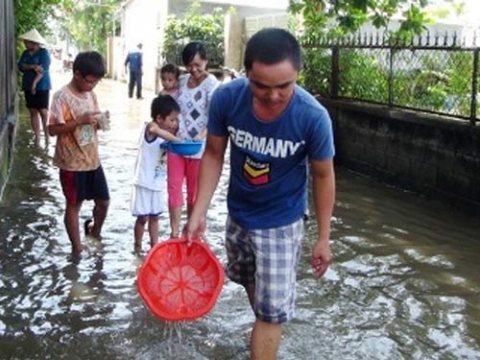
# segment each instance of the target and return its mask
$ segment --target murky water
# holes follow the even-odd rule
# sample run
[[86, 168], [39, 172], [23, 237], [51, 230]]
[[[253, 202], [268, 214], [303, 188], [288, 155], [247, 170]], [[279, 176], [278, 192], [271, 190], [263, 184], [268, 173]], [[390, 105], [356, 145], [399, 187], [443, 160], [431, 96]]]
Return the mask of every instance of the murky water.
[[[88, 249], [80, 261], [73, 261], [69, 255], [70, 247], [62, 221], [64, 203], [59, 184], [57, 170], [52, 166], [53, 144], [46, 149], [32, 144], [26, 113], [22, 111], [14, 168], [0, 210], [0, 359], [247, 359], [249, 335], [253, 317], [242, 289], [230, 282], [226, 283], [214, 311], [200, 320], [181, 324], [167, 324], [153, 317], [143, 305], [135, 287], [136, 273], [143, 259], [133, 252], [133, 220], [128, 209], [136, 142], [141, 122], [148, 119], [149, 99], [141, 101], [126, 99], [126, 85], [106, 80], [99, 84], [98, 93], [103, 109], [109, 109], [113, 117], [112, 130], [101, 134], [101, 153], [111, 192], [112, 200], [101, 243], [90, 239], [84, 240]], [[283, 360], [314, 359], [480, 359], [480, 219], [459, 214], [442, 205], [414, 194], [380, 184], [342, 169], [337, 169], [338, 192], [332, 236], [335, 262], [322, 280], [314, 280], [309, 269], [310, 247], [315, 229], [310, 223], [298, 279], [297, 318], [286, 326], [279, 356]], [[224, 178], [211, 206], [208, 238], [212, 247], [223, 262], [225, 258], [222, 242], [224, 221], [226, 213], [224, 198], [226, 184]], [[161, 220], [162, 238], [168, 234], [168, 221], [165, 215]], [[91, 203], [84, 203], [82, 219], [89, 217]], [[149, 242], [145, 235], [144, 250]]]

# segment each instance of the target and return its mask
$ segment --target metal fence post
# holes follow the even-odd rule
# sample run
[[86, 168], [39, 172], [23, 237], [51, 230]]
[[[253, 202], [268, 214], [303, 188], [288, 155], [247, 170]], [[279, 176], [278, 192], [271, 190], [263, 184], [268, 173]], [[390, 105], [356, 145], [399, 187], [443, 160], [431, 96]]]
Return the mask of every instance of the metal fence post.
[[473, 55], [473, 67], [472, 80], [471, 113], [470, 121], [471, 125], [475, 125], [476, 121], [477, 109], [477, 100], [478, 102], [477, 95], [478, 86], [479, 66], [479, 53], [480, 49], [476, 48], [474, 51]]
[[393, 61], [395, 50], [392, 46], [389, 51], [389, 64], [388, 85], [388, 107], [392, 107], [394, 102], [393, 91], [393, 80], [394, 82], [393, 75], [393, 67], [394, 59]]
[[332, 50], [331, 63], [331, 69], [330, 92], [330, 97], [333, 98], [338, 98], [339, 92], [339, 48], [337, 45], [333, 45], [331, 49]]

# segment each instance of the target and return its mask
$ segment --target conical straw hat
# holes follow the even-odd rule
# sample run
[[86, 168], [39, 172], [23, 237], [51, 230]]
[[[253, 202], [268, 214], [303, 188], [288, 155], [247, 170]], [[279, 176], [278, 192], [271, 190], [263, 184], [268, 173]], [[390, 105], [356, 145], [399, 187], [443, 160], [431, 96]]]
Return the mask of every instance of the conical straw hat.
[[45, 40], [35, 28], [34, 28], [29, 31], [19, 36], [19, 39], [24, 40], [30, 41], [42, 45], [46, 44], [46, 42]]

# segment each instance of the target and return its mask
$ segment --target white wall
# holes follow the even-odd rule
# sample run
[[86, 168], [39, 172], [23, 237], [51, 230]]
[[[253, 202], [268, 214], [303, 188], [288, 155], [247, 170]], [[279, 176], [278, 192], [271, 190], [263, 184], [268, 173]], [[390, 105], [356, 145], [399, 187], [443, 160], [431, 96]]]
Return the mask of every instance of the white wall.
[[129, 51], [135, 48], [136, 44], [143, 43], [143, 88], [151, 90], [155, 90], [156, 71], [158, 60], [158, 46], [162, 39], [159, 29], [161, 18], [165, 16], [168, 5], [168, 0], [157, 1], [147, 0], [133, 0], [126, 3], [123, 9], [122, 29], [123, 47], [123, 62]]
[[[179, 16], [189, 8], [193, 0], [129, 0], [122, 5], [122, 20], [121, 49], [113, 52], [122, 54], [121, 62], [115, 61], [122, 65], [128, 52], [139, 42], [143, 43], [144, 63], [144, 72], [143, 81], [145, 89], [158, 91], [157, 67], [162, 65], [163, 61], [160, 57], [163, 51], [164, 31], [169, 13]], [[224, 0], [220, 1], [206, 0], [202, 4], [200, 13], [208, 13], [218, 6], [226, 10], [234, 3], [242, 5], [236, 7], [235, 15], [237, 19], [247, 16], [273, 14], [285, 14], [286, 0], [273, 0], [260, 3], [256, 0]], [[241, 64], [242, 45], [245, 40], [242, 36], [242, 31], [237, 31], [232, 35], [238, 37], [237, 39], [228, 39], [227, 47], [232, 46], [239, 46], [239, 50], [227, 59], [227, 65], [236, 68]], [[126, 80], [126, 76], [122, 67], [120, 74], [116, 74], [118, 79]], [[238, 28], [243, 27], [243, 22], [239, 22]]]

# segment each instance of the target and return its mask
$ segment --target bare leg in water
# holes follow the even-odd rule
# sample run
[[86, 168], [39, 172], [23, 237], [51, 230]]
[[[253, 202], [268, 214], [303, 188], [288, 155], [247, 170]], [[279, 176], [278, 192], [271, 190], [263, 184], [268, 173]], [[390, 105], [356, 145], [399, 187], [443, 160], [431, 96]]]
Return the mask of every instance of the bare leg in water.
[[109, 200], [94, 200], [95, 205], [92, 212], [93, 216], [93, 225], [89, 234], [91, 236], [95, 238], [100, 239], [101, 235], [101, 231], [108, 211], [109, 204]]
[[171, 207], [169, 208], [170, 220], [171, 233], [171, 237], [179, 237], [180, 235], [180, 223], [182, 208], [181, 206], [179, 207]]
[[42, 108], [41, 110], [40, 108], [40, 113], [41, 121], [45, 139], [45, 145], [48, 145], [49, 141], [49, 137], [47, 124], [48, 118], [48, 109]]
[[30, 120], [32, 129], [34, 133], [34, 138], [35, 144], [39, 144], [40, 130], [40, 113], [38, 109], [30, 108], [28, 108], [28, 109], [30, 113]]
[[[282, 332], [282, 325], [277, 323], [268, 323], [258, 319], [255, 320], [252, 331], [250, 340], [251, 360], [273, 360], [277, 359], [277, 355], [280, 343]], [[251, 305], [253, 310], [253, 302], [255, 291], [254, 285], [245, 288]]]
[[29, 108], [31, 126], [34, 133], [34, 139], [36, 144], [40, 143], [39, 142], [41, 128], [43, 130], [45, 138], [45, 143], [48, 144], [49, 140], [49, 136], [47, 127], [48, 115], [48, 109], [43, 108], [41, 109]]

